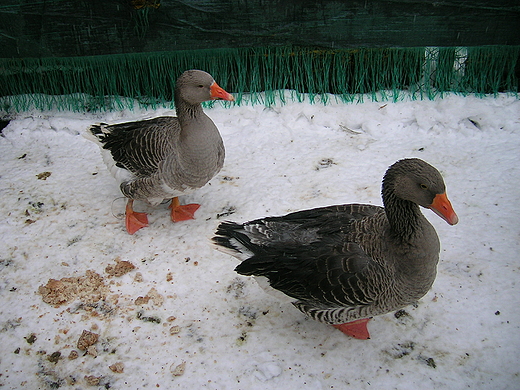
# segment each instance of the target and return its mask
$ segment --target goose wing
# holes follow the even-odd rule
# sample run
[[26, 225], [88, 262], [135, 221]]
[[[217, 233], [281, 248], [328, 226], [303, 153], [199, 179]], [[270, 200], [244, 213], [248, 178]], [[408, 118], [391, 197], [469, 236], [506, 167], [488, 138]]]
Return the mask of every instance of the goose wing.
[[154, 174], [159, 168], [161, 162], [169, 155], [175, 151], [175, 146], [180, 133], [180, 126], [176, 117], [159, 117], [154, 119], [110, 125], [104, 125], [104, 124], [92, 126], [90, 130], [98, 139], [101, 143], [103, 148], [109, 150], [117, 166], [125, 169], [131, 172], [138, 177], [148, 177]]
[[[378, 273], [381, 266], [372, 257], [371, 250], [366, 247], [368, 242], [375, 240], [375, 233], [370, 225], [378, 221], [384, 212], [379, 206], [350, 204], [301, 211], [281, 217], [266, 218], [241, 225], [234, 224], [222, 225], [217, 234], [234, 237], [227, 245], [254, 254], [235, 268], [239, 274], [267, 277], [272, 287], [292, 297], [316, 307], [330, 307], [364, 305], [371, 303], [376, 294], [370, 281], [371, 275]], [[222, 239], [217, 238], [216, 242], [223, 246]]]

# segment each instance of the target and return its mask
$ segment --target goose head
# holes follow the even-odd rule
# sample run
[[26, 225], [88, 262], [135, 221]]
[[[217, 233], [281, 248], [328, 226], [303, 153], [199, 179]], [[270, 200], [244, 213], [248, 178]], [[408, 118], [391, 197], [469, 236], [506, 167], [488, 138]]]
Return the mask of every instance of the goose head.
[[454, 225], [458, 223], [458, 217], [454, 210], [446, 194], [446, 189], [443, 178], [437, 169], [420, 159], [414, 158], [400, 160], [391, 166], [388, 170], [383, 181], [383, 194], [392, 192], [395, 197], [415, 203], [421, 206], [432, 210], [449, 224]]
[[214, 100], [221, 100], [234, 101], [234, 97], [218, 85], [209, 73], [199, 70], [187, 70], [177, 79], [176, 92], [181, 99], [192, 105], [200, 104], [205, 101]]

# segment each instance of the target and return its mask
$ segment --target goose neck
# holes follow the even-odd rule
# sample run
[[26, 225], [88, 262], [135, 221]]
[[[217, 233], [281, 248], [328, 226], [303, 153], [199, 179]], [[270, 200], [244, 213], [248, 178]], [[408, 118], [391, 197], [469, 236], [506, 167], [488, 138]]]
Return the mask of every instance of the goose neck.
[[399, 198], [391, 192], [383, 193], [383, 203], [392, 234], [402, 242], [408, 242], [412, 241], [420, 225], [423, 216], [418, 205], [416, 203]]
[[180, 98], [176, 95], [175, 101], [176, 113], [178, 118], [181, 125], [192, 122], [202, 115], [204, 115], [202, 107], [200, 103], [195, 104], [191, 104]]

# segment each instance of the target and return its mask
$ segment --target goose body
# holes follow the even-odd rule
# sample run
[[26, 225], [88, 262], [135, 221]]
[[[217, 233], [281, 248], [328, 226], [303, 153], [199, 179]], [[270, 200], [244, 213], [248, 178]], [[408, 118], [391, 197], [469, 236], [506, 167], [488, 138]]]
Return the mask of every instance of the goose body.
[[363, 339], [370, 338], [366, 325], [371, 317], [387, 313], [414, 303], [428, 292], [435, 280], [440, 248], [439, 240], [434, 228], [420, 211], [419, 206], [432, 209], [450, 224], [455, 225], [459, 220], [446, 196], [444, 182], [440, 174], [434, 167], [419, 159], [405, 159], [397, 162], [388, 169], [383, 180], [382, 196], [384, 207], [362, 204], [337, 205], [301, 211], [278, 217], [268, 217], [240, 224], [229, 222], [221, 223], [213, 239], [219, 248], [242, 260], [235, 270], [240, 274], [267, 278], [271, 287], [294, 299], [293, 304], [306, 315], [321, 322], [333, 325], [349, 335]]
[[204, 113], [201, 105], [203, 101], [219, 99], [234, 100], [230, 94], [218, 86], [211, 75], [199, 70], [190, 70], [183, 73], [176, 82], [175, 101], [177, 117], [165, 116], [152, 119], [111, 125], [99, 124], [91, 126], [88, 130], [87, 137], [97, 142], [101, 147], [104, 160], [113, 176], [119, 180], [121, 192], [129, 199], [126, 212], [126, 221], [127, 231], [131, 234], [148, 224], [146, 214], [133, 212], [133, 200], [144, 200], [155, 206], [166, 199], [172, 199], [172, 221], [178, 221], [193, 218], [193, 214], [200, 205], [179, 205], [178, 196], [187, 194], [203, 186], [217, 174], [223, 165], [225, 154], [223, 142], [219, 132], [212, 120]]

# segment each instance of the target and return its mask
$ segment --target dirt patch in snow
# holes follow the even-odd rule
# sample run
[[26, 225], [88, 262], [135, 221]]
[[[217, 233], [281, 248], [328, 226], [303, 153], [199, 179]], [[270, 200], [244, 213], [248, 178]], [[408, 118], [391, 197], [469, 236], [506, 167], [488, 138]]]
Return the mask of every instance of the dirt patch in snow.
[[71, 302], [77, 299], [85, 303], [94, 303], [105, 299], [110, 289], [105, 285], [103, 277], [97, 273], [91, 270], [87, 270], [86, 275], [78, 277], [68, 277], [60, 279], [50, 279], [47, 284], [39, 287], [38, 292], [42, 297], [43, 301], [51, 305], [58, 306]]

